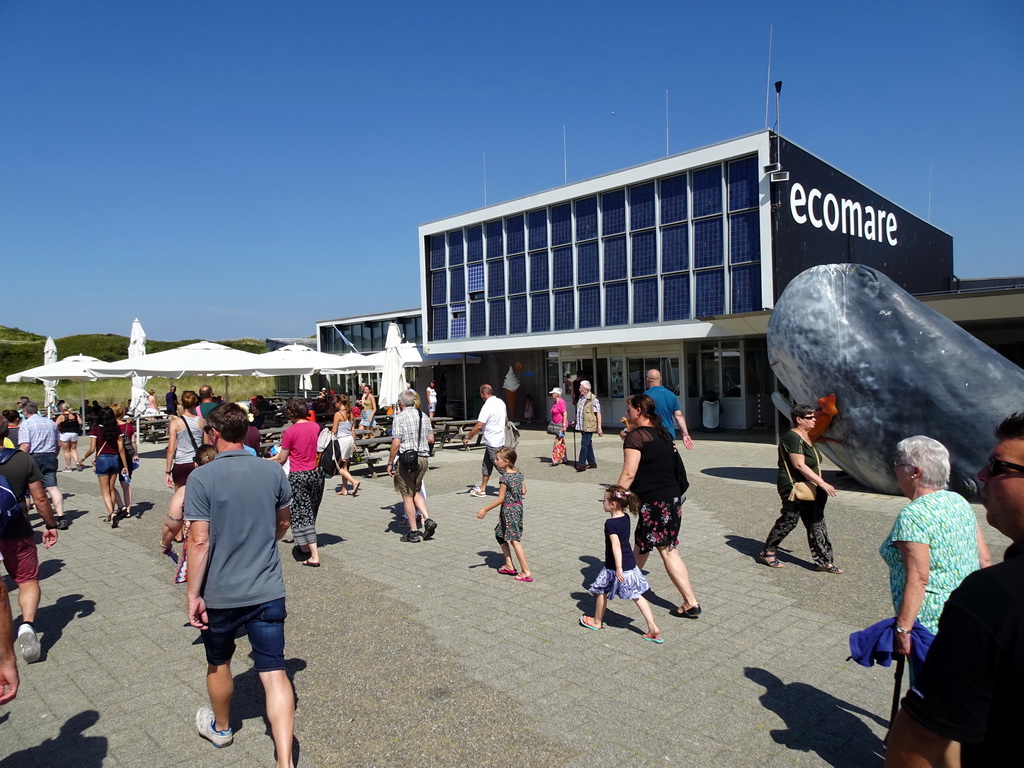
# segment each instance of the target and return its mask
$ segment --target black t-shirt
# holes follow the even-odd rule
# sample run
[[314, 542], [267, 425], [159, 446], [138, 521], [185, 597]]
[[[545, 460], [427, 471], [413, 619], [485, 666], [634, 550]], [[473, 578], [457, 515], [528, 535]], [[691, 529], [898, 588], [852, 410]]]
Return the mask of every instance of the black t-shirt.
[[[5, 464], [0, 465], [0, 472], [7, 480], [17, 498], [22, 499], [26, 494], [31, 483], [42, 481], [41, 471], [33, 458], [23, 451], [17, 450]], [[33, 536], [33, 530], [23, 503], [22, 514], [14, 516], [0, 537], [5, 540], [15, 540]]]
[[621, 566], [624, 573], [636, 567], [636, 563], [630, 542], [630, 521], [627, 515], [617, 517], [610, 517], [606, 520], [604, 528], [606, 537], [605, 566], [614, 571], [616, 567], [611, 542], [611, 536], [617, 536], [620, 542], [621, 554]]
[[1023, 539], [1008, 548], [1005, 562], [970, 574], [947, 600], [939, 624], [939, 631], [914, 686], [902, 702], [907, 713], [930, 731], [962, 743], [962, 766], [992, 766], [1018, 764], [1024, 754], [1024, 646], [1024, 543]]
[[639, 450], [640, 460], [631, 489], [642, 503], [657, 501], [670, 501], [679, 495], [679, 488], [675, 480], [673, 443], [660, 436], [654, 427], [634, 427], [627, 435], [624, 441], [624, 449]]

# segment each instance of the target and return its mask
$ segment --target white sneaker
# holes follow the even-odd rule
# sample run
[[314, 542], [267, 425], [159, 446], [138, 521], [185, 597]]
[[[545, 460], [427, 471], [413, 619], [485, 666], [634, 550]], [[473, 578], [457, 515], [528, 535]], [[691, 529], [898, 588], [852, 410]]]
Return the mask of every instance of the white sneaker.
[[482, 490], [479, 486], [475, 486], [469, 493], [470, 496], [479, 498], [486, 497], [486, 492]]
[[29, 625], [24, 624], [20, 627], [15, 644], [19, 652], [26, 663], [33, 663], [39, 660], [41, 653], [41, 647], [36, 633]]
[[217, 731], [215, 728], [215, 719], [211, 708], [207, 707], [203, 707], [198, 710], [196, 717], [196, 727], [200, 736], [210, 741], [214, 746], [219, 748], [229, 746], [233, 741], [233, 733], [230, 727], [224, 731]]

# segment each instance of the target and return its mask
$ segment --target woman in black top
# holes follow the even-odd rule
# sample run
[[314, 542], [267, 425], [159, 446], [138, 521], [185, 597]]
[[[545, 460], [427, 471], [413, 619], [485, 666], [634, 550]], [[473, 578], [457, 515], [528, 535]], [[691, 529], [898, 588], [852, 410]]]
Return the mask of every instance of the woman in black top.
[[627, 416], [630, 424], [624, 441], [624, 461], [618, 484], [636, 494], [641, 504], [635, 535], [634, 555], [638, 566], [643, 569], [651, 551], [656, 549], [661, 557], [667, 573], [685, 602], [672, 614], [696, 620], [702, 611], [691, 586], [687, 569], [677, 549], [682, 505], [674, 470], [675, 453], [672, 439], [656, 413], [654, 401], [648, 395], [636, 395], [627, 399]]
[[79, 464], [78, 457], [77, 441], [83, 430], [82, 418], [65, 402], [61, 407], [61, 412], [55, 421], [60, 437], [60, 442], [66, 465], [65, 471], [70, 472], [77, 468]]

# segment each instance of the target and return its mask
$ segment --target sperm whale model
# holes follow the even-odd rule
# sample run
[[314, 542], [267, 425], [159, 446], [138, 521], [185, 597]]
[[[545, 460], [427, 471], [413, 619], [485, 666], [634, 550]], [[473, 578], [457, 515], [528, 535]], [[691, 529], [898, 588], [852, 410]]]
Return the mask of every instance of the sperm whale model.
[[906, 437], [922, 433], [941, 442], [949, 449], [952, 469], [949, 489], [971, 498], [977, 495], [976, 471], [987, 461], [995, 427], [1008, 415], [1024, 409], [1024, 371], [944, 317], [920, 302], [880, 272], [855, 263], [815, 266], [792, 279], [775, 306], [768, 327], [767, 343], [770, 364], [794, 403], [814, 403], [825, 393], [835, 393], [837, 412], [817, 447], [858, 482], [883, 493], [899, 494], [892, 466], [896, 443]]

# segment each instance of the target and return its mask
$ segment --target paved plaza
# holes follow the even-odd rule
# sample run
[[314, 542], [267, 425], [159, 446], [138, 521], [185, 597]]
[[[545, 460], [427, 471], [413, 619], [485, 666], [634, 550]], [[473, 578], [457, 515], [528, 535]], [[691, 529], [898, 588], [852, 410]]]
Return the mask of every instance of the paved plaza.
[[[697, 621], [668, 616], [678, 599], [655, 553], [648, 563], [652, 606], [666, 642], [660, 646], [641, 640], [644, 624], [634, 603], [614, 601], [600, 633], [576, 624], [594, 602], [584, 588], [604, 560], [602, 486], [616, 481], [621, 465], [621, 442], [614, 434], [594, 441], [600, 469], [579, 473], [568, 467], [548, 467], [549, 436], [524, 430], [519, 465], [527, 479], [524, 543], [536, 581], [529, 585], [495, 573], [502, 559], [492, 532], [498, 512], [476, 519], [481, 503], [467, 492], [480, 478], [480, 449], [439, 448], [426, 480], [431, 514], [439, 526], [435, 539], [417, 544], [400, 543], [400, 500], [387, 477], [364, 478], [358, 498], [336, 496], [329, 481], [318, 521], [323, 568], [301, 568], [282, 543], [288, 598], [286, 662], [297, 693], [298, 766], [724, 766], [829, 765], [844, 768], [879, 765], [893, 687], [892, 669], [862, 668], [848, 661], [847, 635], [892, 614], [886, 569], [877, 552], [903, 499], [872, 493], [838, 476], [839, 495], [825, 512], [842, 576], [814, 572], [801, 526], [778, 553], [788, 567], [770, 570], [753, 559], [777, 514], [774, 435], [747, 432], [696, 438], [696, 448], [684, 454], [692, 486], [684, 512], [681, 549], [704, 613]], [[273, 746], [263, 714], [262, 692], [242, 638], [235, 659], [234, 745], [218, 751], [194, 733], [194, 712], [205, 703], [205, 657], [196, 631], [186, 624], [185, 586], [172, 584], [174, 565], [157, 550], [169, 493], [164, 484], [162, 448], [143, 445], [143, 463], [133, 484], [141, 519], [131, 518], [114, 531], [100, 521], [103, 507], [93, 471], [59, 474], [71, 527], [51, 550], [42, 551], [41, 662], [19, 666], [23, 682], [16, 701], [0, 710], [0, 767], [71, 766], [272, 766]], [[982, 523], [996, 560], [1009, 542]]]

